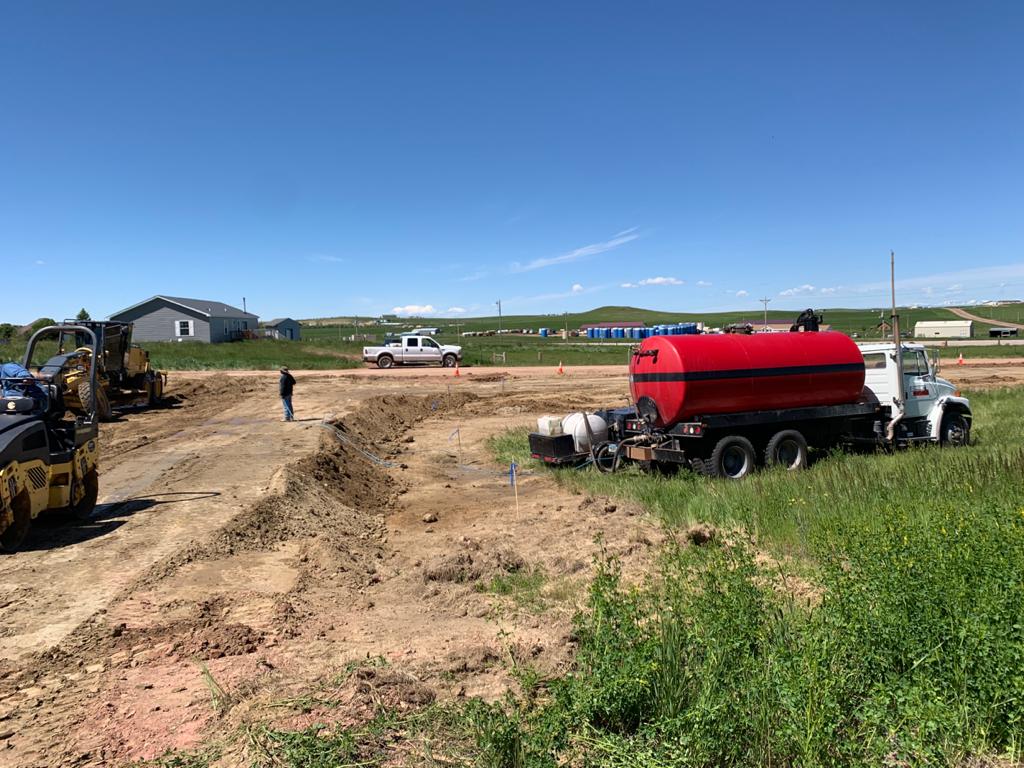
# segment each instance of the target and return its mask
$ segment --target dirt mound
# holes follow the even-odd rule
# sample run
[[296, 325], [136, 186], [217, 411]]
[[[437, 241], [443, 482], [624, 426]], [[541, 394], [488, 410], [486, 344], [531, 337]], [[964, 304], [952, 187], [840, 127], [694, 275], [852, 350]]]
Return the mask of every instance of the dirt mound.
[[424, 566], [423, 577], [425, 582], [439, 582], [468, 583], [502, 574], [516, 573], [526, 568], [526, 561], [513, 550], [509, 548], [503, 548], [492, 551], [483, 551], [478, 543], [470, 539], [463, 539], [462, 551], [434, 558]]

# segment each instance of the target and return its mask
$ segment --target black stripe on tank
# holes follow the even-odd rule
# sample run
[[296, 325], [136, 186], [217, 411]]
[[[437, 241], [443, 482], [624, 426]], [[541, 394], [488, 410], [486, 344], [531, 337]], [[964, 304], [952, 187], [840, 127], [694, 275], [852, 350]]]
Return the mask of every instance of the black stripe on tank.
[[684, 382], [769, 377], [863, 371], [864, 363], [839, 363], [835, 364], [794, 366], [785, 367], [741, 369], [660, 373], [639, 373], [630, 375], [630, 382], [639, 383]]

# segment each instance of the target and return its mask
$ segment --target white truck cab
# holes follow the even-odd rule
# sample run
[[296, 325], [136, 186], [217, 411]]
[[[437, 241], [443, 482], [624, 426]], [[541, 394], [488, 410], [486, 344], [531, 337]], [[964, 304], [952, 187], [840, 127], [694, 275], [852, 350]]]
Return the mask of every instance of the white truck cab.
[[969, 402], [952, 383], [938, 376], [939, 358], [936, 350], [929, 350], [921, 344], [901, 343], [903, 378], [901, 389], [894, 343], [867, 343], [858, 345], [865, 360], [865, 396], [876, 398], [879, 404], [891, 407], [894, 425], [899, 427], [899, 436], [906, 441], [932, 441], [955, 444], [966, 444], [969, 440], [972, 417]]

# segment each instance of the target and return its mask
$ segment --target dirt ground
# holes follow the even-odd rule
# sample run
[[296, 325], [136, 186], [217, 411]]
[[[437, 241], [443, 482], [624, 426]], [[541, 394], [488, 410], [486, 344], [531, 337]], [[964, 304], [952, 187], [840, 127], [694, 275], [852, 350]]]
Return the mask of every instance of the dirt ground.
[[[529, 424], [542, 414], [626, 403], [627, 387], [622, 367], [577, 368], [560, 377], [551, 368], [465, 371], [456, 379], [449, 370], [299, 372], [295, 399], [298, 423], [281, 423], [274, 373], [174, 374], [169, 407], [126, 412], [102, 430], [101, 502], [90, 521], [39, 520], [21, 551], [0, 560], [0, 766], [108, 766], [157, 757], [170, 749], [187, 749], [255, 722], [295, 728], [326, 721], [361, 722], [383, 701], [397, 709], [468, 696], [499, 697], [513, 682], [508, 669], [526, 660], [544, 672], [561, 670], [572, 653], [571, 618], [591, 573], [597, 535], [633, 576], [644, 572], [663, 533], [656, 523], [628, 506], [572, 495], [541, 474], [520, 478], [518, 511], [505, 469], [492, 463], [486, 439], [507, 427]], [[1001, 363], [948, 368], [943, 375], [972, 388], [1024, 384], [1024, 365]], [[541, 573], [540, 584], [525, 602], [495, 590], [496, 580]], [[244, 754], [228, 751], [219, 765], [246, 765]], [[310, 691], [335, 702], [328, 712]], [[308, 707], [279, 707], [304, 696]], [[361, 663], [358, 675], [340, 674]]]

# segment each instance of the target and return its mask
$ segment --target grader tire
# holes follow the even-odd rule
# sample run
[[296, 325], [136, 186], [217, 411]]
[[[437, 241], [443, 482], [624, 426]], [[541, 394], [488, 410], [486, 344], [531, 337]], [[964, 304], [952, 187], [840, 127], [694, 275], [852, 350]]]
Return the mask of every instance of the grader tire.
[[23, 491], [14, 498], [12, 504], [13, 520], [9, 526], [0, 533], [0, 552], [7, 553], [15, 551], [25, 538], [31, 525], [31, 507], [27, 492]]
[[[107, 422], [112, 420], [113, 415], [111, 406], [106, 394], [102, 387], [97, 387], [96, 396], [95, 410], [97, 418], [102, 422]], [[78, 394], [83, 409], [88, 412], [93, 412], [93, 394], [90, 381], [86, 380], [79, 385]]]

